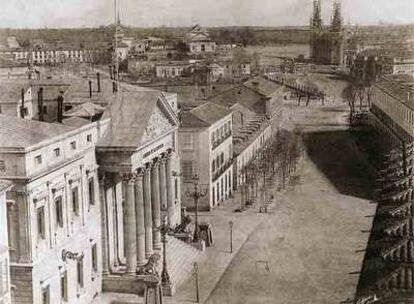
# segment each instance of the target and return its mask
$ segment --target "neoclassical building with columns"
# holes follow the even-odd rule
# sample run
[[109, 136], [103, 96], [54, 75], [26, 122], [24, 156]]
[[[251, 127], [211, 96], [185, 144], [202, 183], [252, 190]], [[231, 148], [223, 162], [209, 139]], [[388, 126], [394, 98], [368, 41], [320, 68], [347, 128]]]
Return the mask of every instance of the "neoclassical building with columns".
[[137, 268], [145, 264], [148, 257], [161, 248], [161, 237], [159, 229], [162, 214], [166, 214], [170, 227], [174, 227], [181, 222], [180, 166], [177, 143], [177, 135], [179, 124], [176, 101], [160, 91], [139, 89], [127, 92], [121, 92], [117, 102], [112, 104], [103, 117], [111, 117], [111, 125], [97, 144], [97, 160], [99, 165], [100, 189], [102, 208], [102, 251], [104, 282], [102, 290], [107, 291], [133, 293], [140, 292], [143, 286], [136, 283]]

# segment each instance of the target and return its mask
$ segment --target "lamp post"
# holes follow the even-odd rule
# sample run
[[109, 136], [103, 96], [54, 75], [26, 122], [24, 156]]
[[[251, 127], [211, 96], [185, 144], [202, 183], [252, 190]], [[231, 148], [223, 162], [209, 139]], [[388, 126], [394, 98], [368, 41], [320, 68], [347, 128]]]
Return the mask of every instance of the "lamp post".
[[166, 245], [168, 241], [167, 238], [167, 233], [171, 231], [172, 230], [168, 227], [167, 220], [167, 215], [165, 210], [162, 211], [161, 225], [160, 230], [162, 238], [163, 248], [163, 266], [161, 276], [161, 281], [162, 285], [167, 286], [171, 285], [171, 282], [170, 277], [168, 273], [167, 266], [167, 258], [166, 260], [167, 252]]
[[207, 189], [203, 190], [200, 189], [198, 184], [199, 178], [196, 174], [193, 178], [193, 183], [194, 189], [193, 191], [187, 190], [186, 190], [185, 194], [186, 196], [194, 199], [195, 205], [195, 229], [193, 238], [193, 242], [198, 242], [199, 240], [199, 236], [198, 215], [198, 200], [203, 197], [207, 196]]

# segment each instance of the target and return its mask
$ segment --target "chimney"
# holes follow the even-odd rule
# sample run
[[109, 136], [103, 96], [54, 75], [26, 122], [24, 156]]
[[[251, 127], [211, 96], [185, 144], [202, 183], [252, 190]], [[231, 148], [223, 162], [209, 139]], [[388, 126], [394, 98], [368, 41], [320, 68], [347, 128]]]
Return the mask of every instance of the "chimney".
[[92, 98], [92, 82], [93, 81], [89, 80], [89, 97]]
[[100, 75], [99, 71], [98, 73], [97, 71], [97, 88], [98, 92], [101, 92], [100, 76]]
[[63, 119], [63, 104], [64, 100], [63, 95], [63, 91], [60, 91], [60, 94], [58, 95], [57, 102], [57, 121], [58, 123], [62, 123]]
[[39, 121], [44, 121], [43, 104], [43, 89], [44, 88], [40, 87], [38, 93], [38, 107], [39, 117]]
[[20, 112], [21, 118], [24, 118], [25, 114], [24, 112], [25, 104], [25, 90], [23, 87], [21, 90], [21, 103]]

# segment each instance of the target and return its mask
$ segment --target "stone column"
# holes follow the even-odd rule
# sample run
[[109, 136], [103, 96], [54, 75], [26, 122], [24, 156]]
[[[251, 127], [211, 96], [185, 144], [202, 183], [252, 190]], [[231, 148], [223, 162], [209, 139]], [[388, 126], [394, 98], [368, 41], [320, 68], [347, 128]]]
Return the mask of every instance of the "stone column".
[[135, 204], [136, 226], [136, 233], [137, 255], [137, 265], [140, 266], [145, 265], [146, 261], [145, 254], [145, 230], [144, 207], [144, 187], [143, 180], [144, 172], [141, 168], [137, 172], [137, 176], [135, 186]]
[[167, 157], [166, 164], [166, 175], [167, 201], [168, 221], [169, 226], [171, 227], [173, 222], [174, 212], [174, 195], [172, 181], [172, 172], [171, 168], [172, 164], [172, 155], [170, 152]]
[[109, 273], [109, 255], [108, 238], [107, 217], [108, 213], [107, 211], [107, 207], [105, 186], [105, 174], [102, 174], [99, 179], [99, 193], [100, 197], [101, 217], [101, 231], [102, 253], [102, 273], [105, 275]]
[[151, 175], [150, 177], [151, 166], [149, 165], [145, 168], [143, 181], [144, 185], [144, 213], [145, 235], [145, 255], [147, 259], [152, 255], [153, 251], [153, 241], [152, 218], [152, 209], [151, 186]]
[[134, 189], [135, 181], [135, 175], [128, 173], [122, 175], [125, 192], [125, 197], [123, 218], [124, 224], [124, 249], [126, 260], [126, 272], [129, 274], [135, 274], [137, 266], [136, 237], [136, 230], [135, 207]]
[[166, 167], [166, 159], [164, 155], [160, 160], [159, 169], [159, 176], [160, 196], [160, 202], [161, 210], [167, 210], [167, 194]]
[[153, 164], [151, 172], [151, 190], [152, 208], [153, 230], [153, 248], [156, 250], [160, 250], [162, 246], [161, 245], [161, 238], [159, 228], [161, 223], [160, 214], [160, 197], [159, 174], [159, 170], [158, 172], [159, 162], [157, 158]]

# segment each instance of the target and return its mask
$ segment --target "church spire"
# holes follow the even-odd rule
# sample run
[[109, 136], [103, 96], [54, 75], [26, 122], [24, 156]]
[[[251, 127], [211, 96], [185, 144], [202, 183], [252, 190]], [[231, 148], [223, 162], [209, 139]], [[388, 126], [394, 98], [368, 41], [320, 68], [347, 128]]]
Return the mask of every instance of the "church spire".
[[336, 32], [340, 32], [342, 29], [342, 24], [343, 22], [342, 17], [341, 0], [334, 0], [333, 7], [332, 17], [331, 24], [331, 31]]
[[315, 29], [321, 29], [322, 27], [322, 23], [321, 4], [321, 0], [314, 0], [313, 9], [313, 16], [311, 20], [311, 26]]

